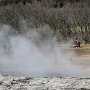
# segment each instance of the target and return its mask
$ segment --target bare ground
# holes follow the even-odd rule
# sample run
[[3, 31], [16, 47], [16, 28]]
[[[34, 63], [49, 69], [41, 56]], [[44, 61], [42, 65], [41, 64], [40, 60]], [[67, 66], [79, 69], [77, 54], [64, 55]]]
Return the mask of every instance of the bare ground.
[[5, 76], [0, 75], [0, 90], [90, 90], [90, 78], [72, 78], [68, 77], [64, 78], [65, 77], [55, 78], [57, 77], [53, 78], [46, 78], [48, 77], [44, 78], [37, 78], [23, 77], [19, 77]]

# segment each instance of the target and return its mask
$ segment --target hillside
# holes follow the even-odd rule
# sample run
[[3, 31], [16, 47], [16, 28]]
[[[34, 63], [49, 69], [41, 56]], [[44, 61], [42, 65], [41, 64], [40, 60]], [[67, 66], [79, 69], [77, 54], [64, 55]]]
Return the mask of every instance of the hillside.
[[[48, 25], [53, 32], [53, 35], [57, 37], [58, 41], [62, 40], [60, 39], [66, 40], [72, 38], [79, 37], [81, 41], [89, 42], [90, 40], [90, 0], [1, 0], [0, 3], [0, 21], [1, 25], [4, 24], [10, 25], [11, 27], [15, 29], [16, 33], [21, 33], [22, 31], [20, 27], [21, 23], [21, 20], [25, 20], [28, 25], [27, 26], [31, 28], [37, 28], [42, 27], [46, 25]], [[48, 30], [49, 33], [52, 31]], [[46, 36], [48, 35], [43, 35]]]
[[52, 6], [59, 7], [57, 6], [63, 7], [64, 4], [68, 3], [72, 3], [72, 4], [81, 2], [85, 2], [89, 3], [90, 1], [88, 0], [0, 0], [1, 3], [0, 4], [3, 5], [14, 4], [12, 3], [16, 4], [20, 3], [20, 2], [24, 4], [29, 3], [33, 4], [35, 2], [41, 2], [39, 3], [45, 2], [52, 3], [54, 5]]

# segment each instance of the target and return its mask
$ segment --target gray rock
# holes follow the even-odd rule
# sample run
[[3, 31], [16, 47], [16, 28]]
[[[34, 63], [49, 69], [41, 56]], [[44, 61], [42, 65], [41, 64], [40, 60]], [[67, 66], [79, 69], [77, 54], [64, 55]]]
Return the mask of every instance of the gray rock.
[[90, 78], [72, 78], [68, 77], [62, 78], [63, 77], [59, 78], [55, 78], [57, 77], [53, 78], [37, 78], [23, 77], [18, 77], [6, 76], [0, 75], [0, 90], [90, 90]]

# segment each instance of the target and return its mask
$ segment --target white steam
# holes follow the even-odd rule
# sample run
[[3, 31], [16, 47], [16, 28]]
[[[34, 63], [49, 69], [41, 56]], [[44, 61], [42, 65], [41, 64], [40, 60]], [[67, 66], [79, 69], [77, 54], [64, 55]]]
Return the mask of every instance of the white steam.
[[[61, 48], [60, 45], [62, 45], [61, 43], [57, 43], [56, 38], [54, 38], [51, 36], [44, 40], [41, 35], [41, 34], [36, 32], [36, 30], [32, 29], [28, 32], [21, 35], [9, 35], [9, 33], [12, 29], [8, 26], [4, 25], [0, 27], [0, 73], [5, 74], [20, 76], [22, 75], [27, 76], [39, 76], [37, 77], [46, 76], [80, 76], [89, 76], [90, 74], [85, 71], [84, 71], [77, 65], [72, 62], [72, 59], [75, 55], [74, 51], [66, 50]], [[65, 46], [67, 44], [69, 47], [70, 43], [64, 43]], [[42, 27], [45, 29], [46, 29], [46, 27]]]

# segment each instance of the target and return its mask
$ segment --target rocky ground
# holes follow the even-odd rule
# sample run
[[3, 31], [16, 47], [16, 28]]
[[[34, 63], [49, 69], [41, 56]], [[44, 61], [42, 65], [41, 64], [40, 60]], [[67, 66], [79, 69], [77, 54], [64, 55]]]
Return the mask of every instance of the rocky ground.
[[48, 77], [42, 78], [37, 78], [23, 77], [19, 77], [5, 76], [0, 75], [0, 90], [90, 90], [90, 78], [68, 78], [70, 77], [62, 78], [64, 77], [56, 78], [46, 78]]

